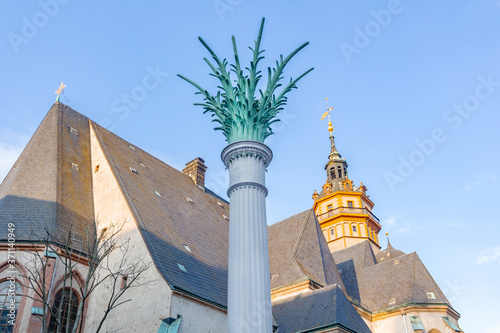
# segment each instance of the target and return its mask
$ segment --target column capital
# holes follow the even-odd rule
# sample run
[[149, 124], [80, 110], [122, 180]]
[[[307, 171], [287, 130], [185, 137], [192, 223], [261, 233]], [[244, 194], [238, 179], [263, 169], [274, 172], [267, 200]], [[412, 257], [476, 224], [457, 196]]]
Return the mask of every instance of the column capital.
[[227, 169], [232, 160], [240, 156], [254, 155], [262, 159], [264, 166], [267, 167], [270, 163], [273, 157], [271, 149], [266, 145], [260, 142], [251, 140], [243, 140], [232, 143], [225, 147], [221, 154], [221, 158]]

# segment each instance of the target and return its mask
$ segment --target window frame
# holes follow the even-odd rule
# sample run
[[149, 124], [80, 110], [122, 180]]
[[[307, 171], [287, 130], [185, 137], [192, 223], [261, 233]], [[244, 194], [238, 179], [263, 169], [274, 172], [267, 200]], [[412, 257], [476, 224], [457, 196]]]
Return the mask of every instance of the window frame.
[[[70, 315], [70, 325], [72, 320], [74, 325], [78, 312], [78, 308], [80, 301], [80, 295], [76, 292], [74, 288], [68, 287], [64, 287], [66, 288], [61, 288], [55, 293], [51, 303], [52, 303], [51, 307], [48, 314], [47, 327], [47, 332], [52, 333], [57, 332], [57, 323], [53, 316], [63, 298], [62, 292], [65, 290], [69, 290], [71, 292], [75, 295], [76, 303], [76, 307], [72, 304], [68, 304], [63, 310], [64, 317], [62, 326], [61, 331], [65, 331], [68, 324], [66, 321], [67, 309], [68, 306], [73, 306], [74, 310], [74, 316], [73, 320]], [[57, 298], [60, 293], [62, 295], [58, 301]], [[51, 328], [52, 323], [54, 322], [55, 328]], [[56, 308], [56, 302], [59, 301], [59, 303]], [[70, 294], [67, 295], [68, 299]], [[80, 325], [80, 323], [77, 324]]]
[[[7, 283], [5, 287], [0, 289], [0, 298], [5, 297], [1, 305], [0, 312], [0, 317], [1, 319], [4, 312], [8, 315], [10, 313], [10, 309], [8, 307], [4, 308], [4, 306], [9, 304], [12, 297], [9, 297], [11, 279], [5, 278], [0, 281], [0, 285], [3, 283]], [[21, 282], [17, 279], [13, 280], [16, 285], [16, 292], [14, 297], [19, 298], [18, 302], [16, 299], [15, 303], [17, 306], [15, 313], [15, 323], [20, 322], [21, 318], [20, 314], [22, 310], [23, 306], [23, 286]], [[0, 323], [0, 329], [4, 332], [17, 332], [15, 329], [17, 324], [9, 325], [10, 317], [6, 316], [6, 323]], [[2, 293], [4, 289], [5, 289], [5, 294]], [[3, 329], [7, 329], [4, 331]]]

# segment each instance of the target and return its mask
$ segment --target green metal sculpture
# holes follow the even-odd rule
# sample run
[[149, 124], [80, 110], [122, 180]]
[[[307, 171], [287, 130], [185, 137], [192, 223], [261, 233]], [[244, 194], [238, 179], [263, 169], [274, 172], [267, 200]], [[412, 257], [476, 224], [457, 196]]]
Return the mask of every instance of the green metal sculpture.
[[[261, 55], [265, 50], [260, 50], [260, 46], [265, 19], [263, 17], [259, 32], [254, 48], [249, 47], [253, 53], [253, 58], [250, 63], [250, 67], [246, 67], [247, 74], [244, 74], [240, 64], [235, 37], [232, 35], [232, 41], [235, 63], [230, 65], [230, 70], [227, 69], [228, 63], [226, 59], [221, 61], [215, 53], [201, 37], [198, 38], [211, 55], [217, 66], [213, 65], [207, 58], [203, 58], [212, 70], [211, 75], [219, 79], [221, 84], [216, 96], [212, 96], [209, 92], [194, 82], [179, 74], [177, 75], [199, 89], [197, 93], [204, 95], [204, 103], [195, 103], [195, 105], [203, 106], [205, 113], [209, 112], [216, 117], [213, 121], [221, 124], [214, 130], [221, 130], [229, 144], [242, 140], [252, 140], [262, 142], [272, 134], [271, 124], [280, 120], [275, 118], [286, 104], [287, 100], [286, 94], [296, 87], [296, 83], [314, 68], [311, 68], [294, 80], [290, 79], [289, 83], [278, 93], [277, 89], [283, 85], [279, 82], [283, 79], [282, 73], [285, 67], [292, 57], [310, 43], [304, 43], [284, 59], [281, 54], [275, 68], [268, 67], [268, 82], [265, 90], [258, 89], [258, 83], [262, 77], [261, 72], [257, 69], [259, 61], [265, 58]], [[231, 72], [236, 75], [234, 87], [231, 78]], [[260, 96], [256, 98], [257, 90]]]

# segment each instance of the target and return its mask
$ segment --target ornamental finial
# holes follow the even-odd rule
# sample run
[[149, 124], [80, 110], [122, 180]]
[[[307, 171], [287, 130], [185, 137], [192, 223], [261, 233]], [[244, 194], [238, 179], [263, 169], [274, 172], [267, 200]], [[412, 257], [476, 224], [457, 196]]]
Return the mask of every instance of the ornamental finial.
[[57, 95], [56, 102], [59, 102], [61, 92], [62, 94], [63, 92], [63, 90], [66, 86], [67, 85], [63, 83], [65, 82], [61, 82], [60, 86], [59, 87], [56, 91], [55, 94]]
[[327, 111], [322, 115], [321, 120], [323, 120], [327, 115], [328, 117], [328, 130], [332, 136], [333, 127], [330, 118], [330, 112], [332, 111], [333, 107], [329, 107], [328, 104], [328, 98], [325, 98], [327, 109]]

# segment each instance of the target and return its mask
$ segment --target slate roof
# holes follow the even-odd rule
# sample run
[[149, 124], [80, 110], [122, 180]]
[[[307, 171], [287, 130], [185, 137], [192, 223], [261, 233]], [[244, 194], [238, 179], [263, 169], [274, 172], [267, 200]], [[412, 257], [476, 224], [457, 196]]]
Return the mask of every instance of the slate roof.
[[381, 251], [375, 255], [376, 261], [379, 263], [396, 258], [405, 254], [404, 252], [396, 249], [392, 247], [388, 238], [388, 244], [386, 249]]
[[[157, 269], [172, 288], [195, 296], [223, 308], [227, 305], [227, 263], [229, 222], [222, 215], [229, 216], [229, 204], [209, 191], [198, 188], [189, 177], [95, 123], [67, 106], [57, 102], [52, 107], [0, 187], [0, 241], [7, 239], [5, 224], [16, 223], [16, 241], [40, 240], [39, 235], [46, 229], [63, 235], [72, 228], [82, 240], [87, 233], [95, 234], [90, 146], [90, 133], [92, 128], [131, 211]], [[325, 323], [343, 323], [348, 317], [354, 325], [361, 320], [341, 290], [349, 290], [350, 283], [345, 285], [340, 275], [312, 210], [308, 210], [268, 227], [270, 254], [271, 276], [276, 276], [271, 283], [272, 289], [307, 278], [327, 287], [319, 290], [279, 301], [273, 305], [276, 321], [280, 326], [280, 332], [300, 331], [306, 323], [311, 327]], [[322, 310], [304, 322], [295, 320], [289, 316], [300, 309], [306, 315], [313, 306]], [[359, 326], [355, 332], [365, 332], [365, 327]], [[415, 271], [423, 271], [420, 266]]]
[[95, 233], [90, 156], [89, 124], [87, 118], [60, 103], [55, 103], [46, 116], [0, 186], [0, 240], [7, 240], [7, 223], [15, 223], [16, 241], [36, 242], [45, 239], [47, 230], [54, 236], [61, 239], [66, 236], [70, 230], [74, 231], [75, 249], [84, 252], [85, 250], [81, 243], [87, 236], [94, 237]]
[[[334, 258], [342, 272], [342, 278], [348, 295], [354, 303], [358, 304], [370, 311], [375, 312], [410, 303], [446, 303], [451, 305], [416, 253], [407, 254], [377, 264], [368, 240], [340, 251], [333, 252]], [[426, 292], [433, 292], [435, 299], [429, 298]]]
[[[172, 288], [184, 291], [223, 307], [227, 305], [227, 270], [229, 222], [222, 215], [229, 216], [229, 206], [223, 203], [223, 208], [216, 203], [219, 199], [199, 189], [193, 182], [191, 178], [100, 126], [92, 122], [92, 126], [107, 160], [134, 216], [140, 231], [157, 268]], [[187, 273], [180, 270], [179, 265], [183, 265]], [[187, 251], [183, 245], [189, 246], [191, 252]], [[130, 167], [134, 168], [138, 173], [131, 172]], [[187, 198], [191, 199], [193, 203], [189, 202]]]
[[370, 333], [371, 331], [363, 320], [351, 304], [338, 285], [330, 285], [330, 286], [316, 290], [299, 294], [293, 297], [283, 299], [273, 302], [273, 315], [278, 325], [280, 333], [299, 332], [310, 332], [315, 331], [320, 328], [325, 328], [338, 326], [360, 333]]
[[271, 284], [272, 289], [308, 278], [324, 286], [333, 284], [337, 284], [343, 287], [343, 283], [336, 266], [313, 210], [307, 210], [268, 227], [268, 234], [270, 258], [270, 268], [272, 277]]

